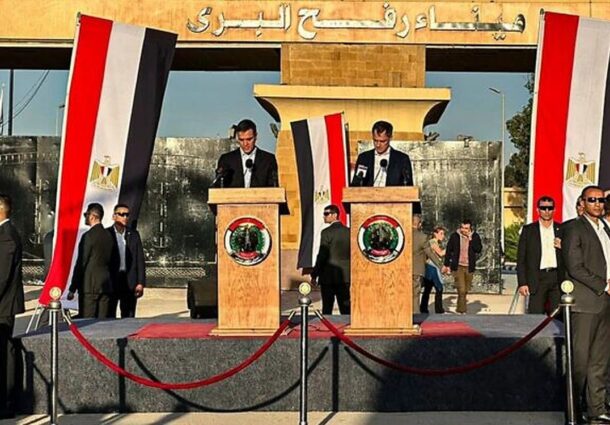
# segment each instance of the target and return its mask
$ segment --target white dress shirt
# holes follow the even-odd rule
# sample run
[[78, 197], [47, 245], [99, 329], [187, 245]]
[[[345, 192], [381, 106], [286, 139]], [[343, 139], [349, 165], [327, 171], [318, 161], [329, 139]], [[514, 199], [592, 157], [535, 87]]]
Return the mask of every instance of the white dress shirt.
[[[386, 187], [387, 170], [387, 166], [389, 166], [390, 154], [390, 147], [382, 154], [380, 154], [375, 151], [374, 160], [374, 187]], [[385, 168], [382, 168], [380, 164], [383, 159], [387, 160], [387, 164]]]
[[240, 148], [241, 157], [242, 161], [242, 167], [244, 171], [244, 187], [249, 189], [251, 182], [252, 172], [252, 168], [246, 168], [246, 161], [250, 158], [254, 164], [257, 148], [255, 147], [248, 155]]
[[555, 236], [554, 231], [554, 227], [553, 222], [547, 229], [540, 220], [539, 224], [541, 243], [541, 254], [540, 269], [557, 268], [557, 261], [555, 249], [554, 244]]
[[[606, 283], [610, 277], [610, 238], [606, 232], [604, 228], [604, 224], [600, 222], [601, 219], [596, 223], [592, 220], [585, 214], [585, 216], [592, 226], [596, 233], [601, 244], [606, 263]], [[606, 284], [605, 291], [609, 291], [610, 284]]]
[[120, 259], [120, 266], [119, 271], [124, 272], [126, 271], [126, 241], [125, 237], [126, 231], [125, 229], [122, 234], [117, 230], [115, 226], [112, 226], [116, 236], [117, 243]]

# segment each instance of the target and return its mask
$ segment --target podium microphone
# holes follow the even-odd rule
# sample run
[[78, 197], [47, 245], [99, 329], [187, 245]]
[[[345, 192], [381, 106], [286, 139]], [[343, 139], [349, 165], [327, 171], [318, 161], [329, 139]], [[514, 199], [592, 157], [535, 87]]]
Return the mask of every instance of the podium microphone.
[[385, 172], [387, 172], [388, 160], [386, 159], [382, 159], [380, 162], [380, 168], [375, 175], [375, 176], [373, 180], [373, 186], [374, 186], [377, 179], [382, 170]]
[[403, 181], [403, 185], [405, 186], [409, 186], [412, 185], [412, 177], [410, 171], [407, 169], [409, 168], [404, 168], [402, 172]]
[[245, 166], [246, 168], [244, 170], [244, 176], [248, 170], [253, 171], [254, 162], [253, 161], [251, 158], [248, 158], [245, 162]]
[[228, 170], [225, 170], [223, 166], [219, 166], [215, 171], [216, 176], [211, 185], [211, 187], [216, 187], [217, 183], [220, 182], [220, 188], [224, 188], [224, 179], [227, 174]]

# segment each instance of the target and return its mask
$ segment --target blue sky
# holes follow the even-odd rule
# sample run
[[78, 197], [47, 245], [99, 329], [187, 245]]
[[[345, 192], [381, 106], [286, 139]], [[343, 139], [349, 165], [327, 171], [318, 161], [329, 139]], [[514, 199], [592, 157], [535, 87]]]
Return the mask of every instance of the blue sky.
[[[252, 97], [252, 85], [259, 83], [277, 84], [280, 79], [279, 72], [208, 72], [172, 71], [170, 77], [157, 136], [193, 137], [202, 136], [226, 136], [230, 125], [245, 117], [252, 118], [259, 126], [259, 145], [266, 150], [275, 151], [275, 141], [268, 126], [273, 120]], [[506, 111], [505, 115], [507, 120], [526, 104], [529, 95], [524, 86], [527, 79], [527, 74], [517, 73], [455, 73], [429, 72], [426, 77], [426, 87], [451, 87], [452, 99], [438, 124], [426, 127], [426, 132], [435, 131], [440, 133], [440, 140], [455, 140], [458, 134], [472, 135], [475, 140], [501, 140], [501, 97], [490, 91], [489, 86], [505, 92]], [[15, 118], [13, 131], [14, 135], [56, 135], [56, 121], [63, 111], [59, 106], [65, 102], [67, 79], [67, 71], [51, 71], [29, 105]], [[19, 109], [17, 105], [40, 78], [44, 71], [17, 70], [15, 74], [15, 110]], [[8, 97], [8, 70], [0, 70], [0, 84], [5, 83], [4, 110], [7, 111]], [[507, 132], [505, 154], [509, 155], [514, 151]]]

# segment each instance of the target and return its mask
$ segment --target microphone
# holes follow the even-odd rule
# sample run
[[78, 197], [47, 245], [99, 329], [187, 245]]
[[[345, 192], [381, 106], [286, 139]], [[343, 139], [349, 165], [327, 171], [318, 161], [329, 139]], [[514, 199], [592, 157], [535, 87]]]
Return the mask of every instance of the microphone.
[[403, 185], [406, 186], [412, 185], [412, 177], [409, 169], [408, 168], [404, 168], [402, 172], [403, 181]]
[[253, 168], [254, 164], [252, 159], [250, 158], [248, 158], [245, 162], [245, 166], [246, 168], [244, 170], [244, 176], [248, 170], [253, 171]]
[[386, 170], [388, 163], [387, 159], [382, 159], [380, 162], [380, 168], [377, 172], [373, 180], [373, 186], [374, 186], [377, 179], [382, 170], [385, 172], [386, 172]]
[[229, 170], [225, 170], [223, 166], [219, 166], [215, 171], [216, 176], [211, 185], [211, 187], [216, 187], [218, 182], [220, 182], [220, 188], [224, 188], [224, 179], [226, 176]]

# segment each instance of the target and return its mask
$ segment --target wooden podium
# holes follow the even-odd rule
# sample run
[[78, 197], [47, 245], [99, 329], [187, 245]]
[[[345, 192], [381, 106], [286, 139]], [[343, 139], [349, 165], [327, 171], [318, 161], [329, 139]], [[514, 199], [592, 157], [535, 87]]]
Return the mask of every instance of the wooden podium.
[[[343, 202], [351, 212], [351, 325], [345, 333], [360, 335], [379, 335], [420, 334], [419, 326], [413, 326], [412, 284], [412, 204], [419, 200], [419, 189], [415, 187], [348, 187], [343, 190]], [[397, 243], [396, 250], [376, 250], [371, 247], [372, 241], [382, 235], [388, 236], [388, 230]], [[360, 244], [366, 249], [362, 252]]]
[[273, 334], [279, 326], [280, 314], [280, 207], [286, 208], [285, 188], [229, 188], [227, 189], [209, 189], [208, 203], [216, 215], [216, 229], [218, 280], [218, 327], [211, 332], [215, 335], [232, 335]]

